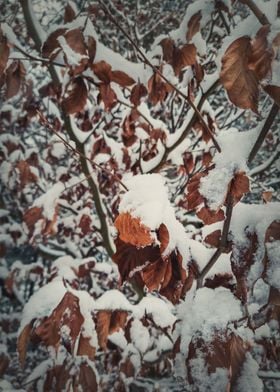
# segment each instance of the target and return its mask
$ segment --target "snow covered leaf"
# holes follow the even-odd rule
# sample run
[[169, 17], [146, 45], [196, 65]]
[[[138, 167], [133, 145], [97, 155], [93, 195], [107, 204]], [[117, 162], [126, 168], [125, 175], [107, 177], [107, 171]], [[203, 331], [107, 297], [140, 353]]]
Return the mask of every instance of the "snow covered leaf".
[[163, 59], [169, 64], [173, 67], [175, 75], [179, 75], [182, 69], [187, 66], [194, 65], [196, 62], [196, 47], [192, 44], [187, 44], [180, 48], [176, 47], [174, 41], [168, 38], [164, 38], [160, 43], [162, 47], [163, 51]]
[[139, 218], [135, 218], [130, 214], [126, 212], [119, 215], [115, 221], [115, 226], [119, 232], [120, 239], [124, 242], [128, 243], [137, 247], [142, 247], [150, 245], [154, 242], [154, 239], [151, 237], [150, 230], [148, 227], [142, 224]]
[[23, 62], [21, 62], [17, 60], [13, 60], [13, 61], [6, 70], [6, 98], [9, 99], [18, 94], [19, 91], [25, 76], [26, 71], [22, 63]]
[[0, 77], [2, 76], [4, 72], [8, 61], [9, 53], [10, 52], [9, 47], [7, 43], [7, 39], [1, 34], [1, 30], [0, 32]]
[[103, 60], [101, 61], [96, 63], [91, 66], [92, 69], [95, 74], [100, 80], [101, 81], [106, 84], [109, 84], [111, 80], [111, 67], [108, 63]]
[[42, 56], [45, 57], [50, 58], [54, 51], [59, 48], [61, 50], [59, 45], [58, 38], [60, 36], [64, 34], [67, 30], [66, 28], [59, 28], [51, 33], [43, 44], [42, 49]]
[[114, 311], [106, 310], [101, 310], [97, 312], [96, 320], [96, 328], [98, 339], [99, 346], [104, 350], [106, 350], [108, 338], [108, 336], [120, 330], [120, 329], [124, 329], [126, 323], [128, 312], [124, 310], [112, 310]]
[[[67, 43], [72, 50], [77, 53], [81, 55], [86, 55], [86, 47], [83, 34], [81, 30], [79, 29], [75, 29], [71, 30], [68, 30], [65, 34], [64, 32], [64, 37]], [[66, 55], [67, 57], [67, 52]]]
[[265, 254], [263, 262], [264, 266], [264, 271], [263, 276], [265, 281], [273, 288], [280, 291], [280, 268], [279, 264], [280, 246], [280, 220], [274, 220], [268, 227], [265, 234]]
[[37, 206], [29, 208], [24, 214], [23, 219], [23, 220], [27, 226], [29, 231], [32, 232], [33, 232], [35, 225], [42, 217], [42, 208], [40, 207], [35, 207]]
[[72, 82], [70, 85], [71, 90], [69, 91], [68, 92], [68, 96], [63, 98], [62, 103], [63, 110], [68, 114], [73, 114], [79, 112], [83, 109], [86, 104], [87, 100], [87, 96], [88, 94], [86, 85], [82, 77], [76, 77]]
[[106, 112], [107, 111], [109, 111], [116, 105], [117, 101], [117, 97], [115, 91], [111, 88], [110, 84], [105, 83], [101, 83], [99, 87], [100, 95], [100, 97], [104, 104]]

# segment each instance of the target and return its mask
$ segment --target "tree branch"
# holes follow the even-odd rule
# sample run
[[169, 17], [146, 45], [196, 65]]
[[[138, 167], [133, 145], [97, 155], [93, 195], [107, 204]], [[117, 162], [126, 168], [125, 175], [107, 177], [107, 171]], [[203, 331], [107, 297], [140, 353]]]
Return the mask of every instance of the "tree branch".
[[255, 157], [263, 142], [265, 138], [273, 123], [276, 116], [277, 116], [279, 109], [279, 107], [275, 102], [272, 106], [268, 116], [264, 124], [256, 141], [252, 148], [248, 158], [248, 163], [251, 163]]
[[[97, 185], [95, 183], [90, 173], [85, 155], [84, 145], [81, 144], [77, 139], [71, 125], [70, 117], [62, 112], [62, 116], [64, 121], [64, 125], [67, 132], [71, 140], [75, 142], [77, 150], [80, 154], [80, 162], [84, 173], [88, 180], [88, 184], [90, 188], [95, 205], [97, 214], [100, 221], [100, 231], [103, 237], [104, 246], [110, 258], [114, 252], [111, 244], [108, 225], [107, 223], [106, 216], [103, 210], [100, 196]], [[42, 41], [36, 23], [33, 19], [32, 9], [31, 11], [30, 6], [30, 0], [20, 0], [22, 6], [23, 12], [27, 27], [29, 33], [35, 44], [36, 49], [39, 53], [43, 42]], [[49, 70], [51, 77], [55, 84], [59, 84], [59, 77], [53, 65], [50, 65]]]
[[257, 6], [254, 2], [253, 0], [241, 0], [239, 1], [249, 7], [250, 9], [254, 14], [262, 25], [270, 24], [270, 23], [267, 17]]

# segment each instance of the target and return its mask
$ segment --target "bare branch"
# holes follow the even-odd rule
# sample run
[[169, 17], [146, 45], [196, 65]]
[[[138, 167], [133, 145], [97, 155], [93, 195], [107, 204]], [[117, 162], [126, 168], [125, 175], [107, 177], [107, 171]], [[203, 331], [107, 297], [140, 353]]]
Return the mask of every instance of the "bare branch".
[[258, 7], [253, 0], [240, 0], [240, 2], [246, 5], [247, 5], [257, 18], [262, 25], [270, 24], [270, 23], [267, 17]]

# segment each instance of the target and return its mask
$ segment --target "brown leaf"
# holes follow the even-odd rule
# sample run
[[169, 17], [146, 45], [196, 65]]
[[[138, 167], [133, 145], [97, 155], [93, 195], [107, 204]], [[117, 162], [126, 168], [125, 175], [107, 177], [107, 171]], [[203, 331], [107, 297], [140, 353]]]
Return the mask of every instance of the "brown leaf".
[[195, 214], [202, 220], [204, 224], [208, 225], [224, 220], [225, 217], [222, 209], [218, 209], [217, 211], [214, 211], [207, 207], [203, 207]]
[[148, 94], [148, 92], [145, 86], [141, 83], [137, 83], [132, 89], [131, 91], [130, 98], [131, 103], [135, 106], [138, 106], [140, 103], [142, 98]]
[[68, 114], [73, 114], [82, 111], [87, 101], [87, 94], [88, 94], [86, 85], [82, 77], [76, 77], [72, 82], [70, 86], [71, 86], [71, 90], [68, 94], [68, 96], [63, 98], [62, 103], [63, 110]]
[[100, 95], [100, 97], [104, 104], [106, 112], [107, 111], [109, 111], [116, 105], [117, 101], [117, 97], [115, 91], [111, 88], [110, 84], [105, 83], [101, 83], [99, 87]]
[[25, 361], [26, 355], [27, 346], [30, 338], [30, 334], [32, 329], [31, 322], [24, 327], [19, 336], [17, 342], [17, 348], [19, 355], [19, 360], [22, 367], [23, 367]]
[[125, 87], [135, 84], [135, 80], [124, 72], [122, 71], [118, 71], [118, 70], [116, 71], [112, 71], [111, 74], [111, 81], [112, 81], [119, 84], [120, 86]]
[[8, 46], [6, 37], [0, 35], [0, 77], [2, 76], [5, 70], [9, 56], [10, 51]]
[[187, 42], [191, 41], [191, 40], [196, 33], [199, 32], [200, 28], [200, 21], [202, 17], [201, 11], [196, 12], [198, 13], [193, 14], [188, 23], [188, 27], [186, 35]]
[[0, 355], [0, 377], [2, 378], [6, 372], [6, 371], [9, 366], [10, 360], [9, 356], [5, 352], [1, 352]]
[[166, 84], [157, 73], [154, 73], [149, 80], [148, 83], [149, 99], [152, 104], [155, 105], [159, 102], [161, 102], [166, 98], [167, 92]]
[[159, 247], [153, 246], [152, 245], [138, 248], [117, 238], [116, 242], [116, 252], [113, 257], [114, 262], [118, 265], [118, 267], [122, 282], [127, 281], [136, 278], [141, 285], [142, 277], [139, 281], [139, 275], [142, 268], [149, 263], [152, 263], [156, 261], [161, 258]]
[[75, 12], [71, 5], [68, 2], [65, 8], [64, 15], [64, 24], [72, 22], [75, 18], [76, 17]]
[[233, 198], [234, 204], [236, 204], [242, 198], [244, 194], [248, 193], [250, 189], [249, 183], [249, 179], [248, 178], [244, 172], [237, 172], [231, 182], [230, 188], [230, 192]]
[[215, 231], [207, 235], [204, 240], [206, 243], [214, 247], [218, 248], [220, 242], [221, 236], [221, 230], [215, 230]]
[[[168, 259], [163, 260], [161, 257], [159, 260], [153, 263], [149, 263], [142, 271], [141, 274], [143, 281], [145, 285], [149, 291], [158, 290], [160, 289], [162, 281], [165, 280], [165, 286], [165, 288], [168, 284], [171, 278], [172, 272], [171, 268], [168, 268], [169, 264], [171, 265]], [[167, 271], [167, 275], [166, 279], [165, 279], [165, 275]]]
[[89, 36], [88, 36], [87, 40], [87, 44], [89, 60], [90, 64], [91, 62], [92, 64], [95, 57], [96, 53], [96, 41], [93, 37]]
[[161, 39], [160, 43], [163, 53], [163, 60], [170, 64], [172, 62], [173, 58], [174, 51], [175, 45], [173, 40], [169, 38], [166, 38], [162, 40]]
[[158, 230], [158, 236], [160, 243], [160, 251], [162, 255], [168, 246], [169, 244], [169, 232], [165, 224], [161, 224]]
[[135, 246], [140, 247], [151, 245], [155, 241], [151, 236], [150, 229], [146, 226], [142, 224], [139, 218], [133, 218], [130, 214], [126, 212], [119, 215], [115, 221], [115, 226], [118, 230], [120, 239], [125, 242]]
[[85, 391], [92, 392], [97, 392], [99, 388], [98, 389], [98, 385], [95, 372], [94, 372], [93, 368], [88, 365], [89, 364], [85, 362], [80, 365], [79, 370], [80, 370], [79, 375], [79, 386], [75, 391], [81, 390], [87, 392]]
[[77, 351], [77, 355], [80, 356], [86, 356], [91, 360], [93, 360], [95, 356], [96, 348], [91, 345], [91, 338], [87, 337], [84, 337], [81, 333], [79, 340], [78, 348]]
[[27, 226], [29, 231], [32, 232], [33, 232], [35, 225], [37, 222], [39, 220], [43, 218], [42, 212], [42, 208], [38, 207], [32, 207], [26, 211], [23, 216], [23, 220]]
[[222, 67], [220, 77], [222, 83], [228, 94], [230, 100], [237, 106], [243, 109], [251, 109], [257, 113], [258, 99], [258, 80], [256, 75], [253, 70], [248, 67], [248, 60], [252, 54], [252, 50], [250, 38], [245, 36], [235, 40], [227, 49], [222, 59]]
[[81, 217], [78, 227], [80, 228], [83, 235], [86, 235], [92, 231], [91, 225], [92, 223], [91, 217], [89, 215], [83, 214]]
[[276, 104], [280, 107], [280, 86], [274, 85], [266, 85], [262, 87], [268, 95], [269, 94], [272, 99], [274, 100]]
[[271, 201], [272, 200], [273, 192], [269, 191], [266, 191], [262, 192], [262, 198], [265, 204], [266, 203], [267, 203]]
[[31, 171], [30, 166], [25, 160], [21, 160], [17, 162], [16, 168], [19, 172], [20, 184], [20, 188], [23, 189], [27, 184], [37, 182], [38, 179], [36, 175]]
[[42, 56], [46, 58], [50, 58], [53, 53], [56, 49], [60, 48], [59, 42], [58, 42], [57, 38], [62, 35], [66, 32], [66, 28], [59, 28], [50, 34], [47, 39], [43, 44], [42, 49]]
[[102, 61], [96, 63], [91, 66], [91, 68], [95, 74], [100, 80], [106, 84], [110, 83], [111, 79], [111, 66], [106, 62], [102, 60]]
[[187, 66], [194, 65], [196, 62], [196, 47], [192, 44], [186, 44], [179, 50], [181, 51], [179, 63], [180, 63], [180, 69], [185, 67]]
[[[67, 292], [57, 307], [53, 311], [50, 316], [45, 318], [34, 330], [34, 334], [39, 337], [42, 342], [48, 347], [48, 345], [57, 349], [62, 343], [70, 353], [73, 353], [76, 341], [79, 336], [84, 319], [80, 311], [79, 304], [79, 298], [74, 295], [70, 292]], [[61, 337], [61, 330], [62, 326], [66, 326], [69, 331], [69, 335]]]
[[251, 47], [252, 49], [251, 54], [248, 60], [248, 68], [254, 71], [256, 76], [259, 81], [267, 76], [271, 70], [271, 65], [273, 57], [273, 51], [268, 46], [267, 36], [270, 29], [270, 25], [266, 25], [261, 27], [257, 33], [255, 38], [251, 42]]
[[97, 312], [96, 331], [97, 333], [99, 346], [104, 350], [106, 349], [109, 332], [110, 328], [111, 312], [106, 310], [107, 311], [103, 310]]
[[81, 30], [78, 27], [77, 29], [69, 30], [63, 34], [67, 43], [73, 51], [78, 53], [82, 55], [86, 55], [86, 47], [83, 34]]
[[26, 71], [23, 65], [20, 61], [14, 60], [7, 69], [6, 72], [6, 99], [9, 99], [16, 95], [19, 91], [22, 83], [24, 79]]

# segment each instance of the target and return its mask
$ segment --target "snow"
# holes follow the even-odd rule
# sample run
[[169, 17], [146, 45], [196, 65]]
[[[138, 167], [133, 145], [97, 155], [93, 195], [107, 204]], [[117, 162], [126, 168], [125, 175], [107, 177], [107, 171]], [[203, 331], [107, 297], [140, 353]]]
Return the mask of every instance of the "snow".
[[[194, 387], [191, 391], [199, 391], [203, 392], [210, 391], [227, 391], [228, 381], [228, 369], [224, 368], [217, 368], [214, 372], [209, 374], [204, 358], [202, 356], [198, 356], [190, 361], [191, 373], [194, 383]], [[197, 385], [200, 388], [196, 389]]]
[[143, 354], [146, 352], [150, 344], [150, 335], [148, 329], [137, 319], [136, 319], [132, 321], [130, 331], [131, 340], [135, 347]]
[[189, 344], [193, 336], [197, 331], [203, 340], [211, 340], [213, 334], [220, 330], [222, 331], [226, 329], [229, 322], [236, 320], [242, 317], [242, 313], [240, 303], [229, 290], [221, 287], [215, 289], [203, 288], [199, 289], [193, 298], [192, 292], [188, 292], [184, 302], [179, 307], [179, 318], [182, 318], [181, 337], [181, 351], [186, 354], [188, 349]]
[[41, 288], [33, 294], [24, 308], [20, 327], [19, 330], [19, 334], [26, 325], [30, 323], [33, 319], [38, 318], [42, 318], [50, 315], [52, 312], [58, 305], [67, 291], [62, 281], [54, 281], [47, 284]]
[[244, 362], [240, 377], [238, 378], [237, 383], [236, 390], [239, 392], [262, 392], [263, 390], [263, 384], [261, 380], [258, 376], [258, 371], [259, 367], [257, 363], [252, 357], [250, 353], [247, 353], [245, 362]]
[[110, 290], [106, 291], [103, 295], [96, 300], [95, 307], [96, 310], [121, 310], [130, 312], [133, 311], [133, 305], [131, 305], [124, 295], [120, 291], [113, 289], [115, 290]]
[[152, 316], [154, 322], [162, 328], [172, 327], [176, 320], [176, 317], [172, 313], [173, 307], [164, 301], [159, 298], [150, 295], [143, 298], [137, 306], [134, 311], [136, 316], [140, 319], [145, 316], [145, 314]]
[[43, 209], [43, 213], [46, 218], [50, 220], [52, 220], [54, 216], [57, 203], [57, 201], [63, 191], [64, 191], [65, 187], [63, 183], [59, 182], [55, 184], [41, 196], [35, 200], [33, 206], [42, 207]]

